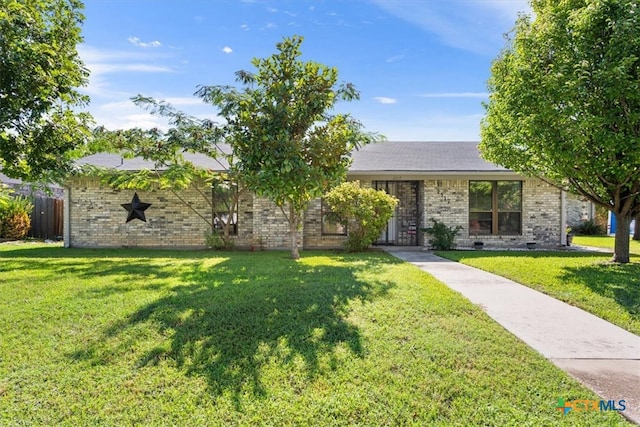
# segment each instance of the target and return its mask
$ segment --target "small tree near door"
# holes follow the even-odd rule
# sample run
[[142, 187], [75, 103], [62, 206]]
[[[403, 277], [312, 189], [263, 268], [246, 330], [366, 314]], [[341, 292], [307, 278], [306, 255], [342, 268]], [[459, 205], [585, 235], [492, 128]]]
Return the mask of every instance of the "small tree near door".
[[345, 250], [353, 252], [364, 250], [371, 245], [385, 228], [389, 219], [391, 218], [398, 203], [398, 199], [382, 191], [369, 188], [361, 188], [359, 181], [344, 182], [325, 195], [324, 199], [331, 209], [332, 218], [347, 228], [347, 239], [345, 243]]

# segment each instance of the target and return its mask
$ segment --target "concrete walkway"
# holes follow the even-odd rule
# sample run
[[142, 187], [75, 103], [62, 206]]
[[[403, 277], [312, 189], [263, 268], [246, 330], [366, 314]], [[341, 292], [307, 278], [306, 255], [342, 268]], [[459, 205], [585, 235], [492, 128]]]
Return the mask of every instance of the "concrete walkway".
[[444, 259], [422, 249], [387, 248], [388, 253], [417, 266], [479, 306], [491, 317], [505, 328], [559, 367], [593, 390], [605, 400], [626, 400], [626, 409], [622, 414], [640, 426], [640, 337], [584, 311], [512, 281], [478, 269]]

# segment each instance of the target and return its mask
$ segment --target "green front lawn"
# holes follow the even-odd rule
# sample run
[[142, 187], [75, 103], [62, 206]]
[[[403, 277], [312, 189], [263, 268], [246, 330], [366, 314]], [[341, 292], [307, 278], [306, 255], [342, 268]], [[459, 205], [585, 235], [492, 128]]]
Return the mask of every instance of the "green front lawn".
[[636, 334], [640, 335], [640, 265], [638, 257], [632, 257], [632, 262], [625, 265], [618, 265], [607, 262], [611, 259], [610, 254], [577, 252], [511, 251], [456, 251], [454, 252], [438, 252], [440, 256], [494, 273], [535, 289], [580, 308]]
[[[576, 235], [573, 239], [573, 244], [608, 249], [613, 252], [614, 245], [615, 241], [615, 237], [611, 236], [584, 236]], [[640, 256], [640, 241], [630, 240], [630, 253]]]
[[282, 252], [239, 253], [124, 250], [72, 250], [42, 245], [1, 245], [0, 251], [0, 425], [459, 425], [534, 426], [543, 425], [627, 425], [618, 414], [611, 412], [571, 412], [565, 416], [554, 408], [558, 400], [598, 398], [496, 324], [479, 308], [413, 266], [382, 253], [355, 255], [305, 251], [298, 263]]

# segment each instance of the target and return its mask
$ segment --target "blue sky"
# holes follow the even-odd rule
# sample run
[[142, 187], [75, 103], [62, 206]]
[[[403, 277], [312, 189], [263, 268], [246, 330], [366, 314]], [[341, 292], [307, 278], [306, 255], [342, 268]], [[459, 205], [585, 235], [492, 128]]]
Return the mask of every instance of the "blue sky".
[[481, 103], [487, 99], [486, 86], [491, 62], [504, 46], [503, 34], [513, 27], [518, 11], [530, 11], [526, 0], [335, 0], [328, 1], [278, 0], [85, 0], [84, 42], [78, 49], [91, 75], [90, 84], [82, 90], [91, 96], [90, 110], [97, 122], [111, 129], [164, 126], [161, 120], [134, 106], [128, 98], [139, 94], [169, 101], [177, 108], [194, 115], [216, 119], [215, 108], [201, 103], [193, 94], [198, 85], [234, 84], [234, 72], [242, 69], [253, 71], [250, 61], [255, 57], [266, 57], [276, 51], [275, 44], [284, 37], [300, 35], [305, 38], [302, 48], [303, 58], [338, 68], [341, 81], [354, 83], [361, 93], [361, 100], [338, 105], [339, 112], [348, 112], [365, 124], [367, 131], [379, 132], [391, 140], [450, 141], [479, 139], [479, 123], [484, 111]]

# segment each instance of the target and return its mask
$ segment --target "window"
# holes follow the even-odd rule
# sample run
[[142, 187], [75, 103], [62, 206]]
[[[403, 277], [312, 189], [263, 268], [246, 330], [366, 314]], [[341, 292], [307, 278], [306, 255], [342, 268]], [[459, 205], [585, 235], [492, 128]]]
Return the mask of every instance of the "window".
[[469, 231], [471, 235], [513, 235], [522, 233], [521, 221], [522, 215], [522, 181], [470, 181], [469, 186]]
[[322, 199], [321, 205], [322, 231], [321, 229], [322, 235], [346, 235], [347, 233], [346, 227], [345, 227], [334, 219], [331, 214], [332, 213], [330, 207]]
[[225, 181], [216, 183], [212, 188], [213, 225], [215, 230], [223, 232], [225, 225], [229, 222], [229, 235], [237, 235], [238, 227], [237, 221], [238, 203], [238, 189], [236, 184]]

